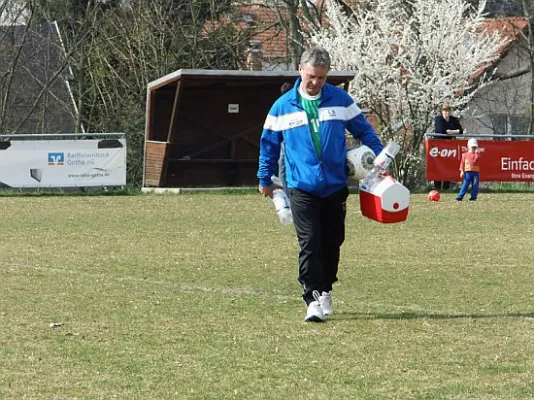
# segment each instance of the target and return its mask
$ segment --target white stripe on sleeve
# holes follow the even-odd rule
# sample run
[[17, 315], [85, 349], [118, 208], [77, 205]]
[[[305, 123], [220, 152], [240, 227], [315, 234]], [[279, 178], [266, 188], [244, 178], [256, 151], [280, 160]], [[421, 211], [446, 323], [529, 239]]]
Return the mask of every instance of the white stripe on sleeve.
[[271, 130], [277, 132], [279, 132], [301, 126], [307, 125], [307, 119], [305, 111], [299, 111], [291, 113], [278, 116], [268, 115], [264, 125], [264, 129]]
[[336, 120], [347, 121], [352, 119], [361, 113], [360, 109], [354, 102], [350, 106], [346, 107], [339, 106], [335, 107], [327, 107], [319, 109], [319, 119], [322, 123], [323, 121]]

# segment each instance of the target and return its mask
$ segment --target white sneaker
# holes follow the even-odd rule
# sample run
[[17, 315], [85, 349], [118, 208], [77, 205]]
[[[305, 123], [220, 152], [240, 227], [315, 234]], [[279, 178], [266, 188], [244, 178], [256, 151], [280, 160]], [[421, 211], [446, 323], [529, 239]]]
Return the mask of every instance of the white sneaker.
[[319, 300], [320, 296], [318, 291], [314, 291], [313, 294], [315, 301], [313, 301], [308, 305], [307, 309], [307, 313], [305, 319], [305, 321], [312, 322], [322, 322], [323, 320], [324, 314]]
[[332, 304], [331, 297], [330, 293], [326, 292], [323, 291], [321, 295], [318, 300], [325, 316], [328, 315], [333, 315]]

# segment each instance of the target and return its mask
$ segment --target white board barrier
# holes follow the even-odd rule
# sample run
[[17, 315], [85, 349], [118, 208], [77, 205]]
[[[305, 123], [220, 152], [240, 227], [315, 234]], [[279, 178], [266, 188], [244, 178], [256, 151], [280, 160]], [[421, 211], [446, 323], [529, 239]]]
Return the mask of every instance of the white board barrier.
[[126, 139], [46, 140], [13, 140], [0, 142], [0, 187], [25, 188], [77, 187], [106, 186], [122, 186], [126, 184]]

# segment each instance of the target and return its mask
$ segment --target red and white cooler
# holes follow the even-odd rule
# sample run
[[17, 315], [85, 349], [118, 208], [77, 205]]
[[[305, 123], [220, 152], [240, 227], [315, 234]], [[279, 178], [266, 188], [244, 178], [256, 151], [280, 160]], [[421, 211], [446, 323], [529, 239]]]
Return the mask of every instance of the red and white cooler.
[[377, 177], [375, 182], [368, 187], [364, 185], [360, 185], [360, 205], [361, 211], [364, 216], [382, 223], [395, 223], [404, 221], [407, 219], [409, 207], [409, 199], [410, 193], [408, 189], [403, 185], [390, 176], [384, 177]]

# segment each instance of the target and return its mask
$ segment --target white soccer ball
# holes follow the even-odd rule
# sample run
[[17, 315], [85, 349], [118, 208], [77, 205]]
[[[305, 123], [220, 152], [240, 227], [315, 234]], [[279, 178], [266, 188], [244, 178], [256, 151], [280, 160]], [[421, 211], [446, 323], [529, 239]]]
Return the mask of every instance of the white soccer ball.
[[374, 152], [368, 147], [364, 145], [360, 145], [362, 146], [347, 149], [347, 156], [348, 174], [351, 178], [359, 180], [364, 178], [367, 173], [372, 169], [375, 156]]

